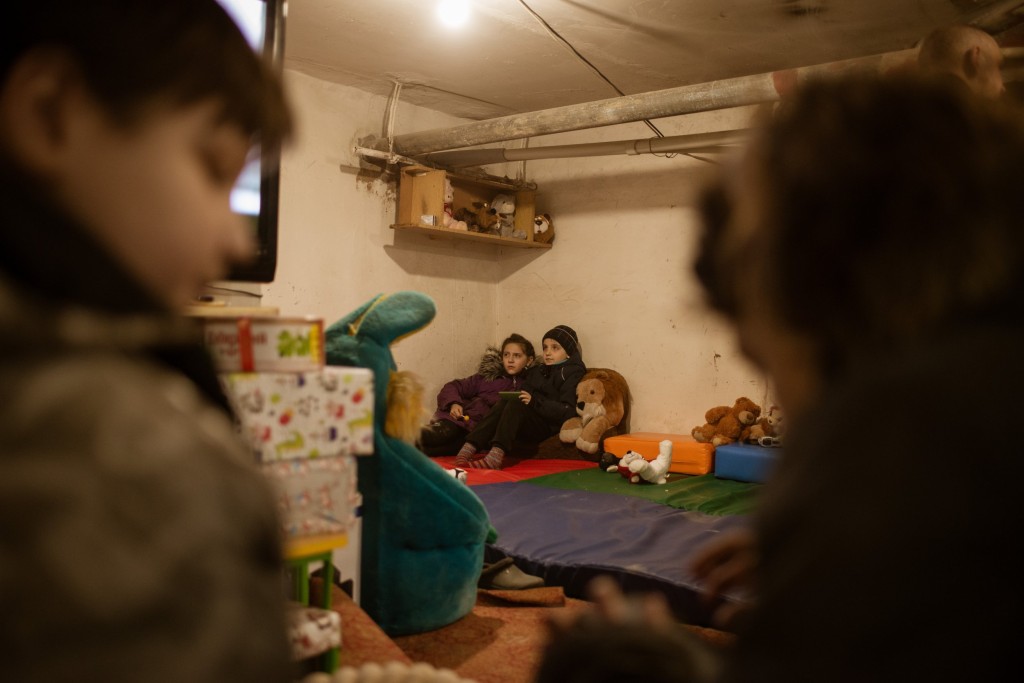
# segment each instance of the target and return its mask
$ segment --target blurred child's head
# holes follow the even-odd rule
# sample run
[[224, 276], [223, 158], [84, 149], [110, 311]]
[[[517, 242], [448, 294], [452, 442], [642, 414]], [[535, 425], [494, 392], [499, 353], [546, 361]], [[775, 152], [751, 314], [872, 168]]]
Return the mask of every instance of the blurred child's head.
[[1003, 56], [999, 45], [993, 37], [981, 29], [966, 25], [952, 25], [938, 28], [925, 37], [918, 51], [918, 64], [923, 74], [930, 76], [952, 76], [959, 79], [976, 94], [984, 97], [999, 98], [1005, 93], [1005, 87], [1001, 71]]
[[543, 355], [545, 364], [550, 365], [562, 362], [571, 357], [579, 355], [580, 351], [577, 334], [573, 329], [565, 325], [559, 325], [545, 333], [543, 340]]
[[507, 375], [516, 375], [529, 365], [535, 355], [534, 347], [530, 341], [517, 333], [513, 333], [502, 342], [502, 363]]
[[230, 209], [229, 194], [254, 142], [273, 146], [289, 134], [291, 123], [279, 82], [246, 41], [239, 29], [215, 0], [177, 0], [165, 3], [142, 0], [36, 0], [22, 4], [5, 19], [0, 30], [0, 163], [92, 235], [155, 297], [169, 306], [184, 303], [208, 281], [223, 276], [232, 262], [252, 257], [252, 231]]
[[1024, 175], [1024, 129], [1015, 110], [945, 83], [899, 78], [849, 78], [807, 84], [781, 105], [766, 128], [757, 132], [736, 169], [721, 176], [701, 204], [705, 229], [695, 269], [713, 305], [735, 321], [743, 351], [770, 374], [788, 411], [812, 402], [823, 381], [835, 380], [864, 359], [911, 351], [937, 334], [981, 320], [1020, 317], [1024, 288], [1024, 233], [1020, 226], [1020, 183]]

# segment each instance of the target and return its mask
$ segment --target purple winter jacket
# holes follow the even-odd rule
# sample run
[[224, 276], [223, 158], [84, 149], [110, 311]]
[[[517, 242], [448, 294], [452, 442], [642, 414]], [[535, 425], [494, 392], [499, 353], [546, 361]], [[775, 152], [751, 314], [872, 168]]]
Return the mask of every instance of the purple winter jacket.
[[[518, 390], [523, 386], [523, 372], [511, 377], [505, 373], [501, 360], [500, 353], [496, 348], [491, 347], [483, 354], [477, 374], [464, 378], [452, 380], [444, 385], [437, 396], [437, 412], [433, 415], [433, 420], [445, 420], [452, 422], [469, 431], [489, 412], [499, 399], [499, 392]], [[462, 405], [464, 415], [468, 416], [469, 420], [456, 420], [449, 414], [450, 406], [456, 403]]]

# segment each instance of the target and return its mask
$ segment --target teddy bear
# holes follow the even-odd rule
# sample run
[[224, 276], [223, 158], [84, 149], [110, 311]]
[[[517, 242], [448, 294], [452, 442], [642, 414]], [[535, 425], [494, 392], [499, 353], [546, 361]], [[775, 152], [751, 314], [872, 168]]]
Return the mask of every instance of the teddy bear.
[[615, 465], [611, 465], [607, 468], [608, 472], [617, 472], [632, 483], [646, 482], [661, 485], [667, 483], [667, 474], [671, 464], [672, 448], [672, 441], [667, 439], [659, 442], [659, 454], [654, 460], [649, 461], [637, 452], [630, 450]]
[[739, 441], [746, 443], [756, 443], [762, 446], [781, 446], [785, 428], [784, 417], [780, 408], [773, 405], [752, 425], [743, 429]]
[[710, 409], [705, 413], [706, 424], [694, 427], [691, 434], [696, 441], [717, 446], [732, 443], [740, 439], [744, 428], [753, 425], [761, 414], [761, 407], [746, 397], [739, 397], [732, 406], [717, 406]]
[[[492, 216], [496, 217], [499, 236], [508, 238], [513, 237], [514, 228], [515, 199], [512, 195], [506, 194], [497, 194], [491, 202], [489, 211]], [[521, 238], [525, 238], [524, 234]]]
[[628, 424], [628, 412], [630, 399], [628, 386], [623, 376], [616, 371], [602, 368], [594, 368], [586, 373], [576, 387], [578, 417], [572, 418], [564, 422], [559, 433], [560, 440], [564, 443], [575, 443], [578, 449], [589, 454], [597, 453], [601, 442], [607, 431], [621, 424]]
[[451, 181], [445, 177], [445, 185], [444, 204], [442, 220], [443, 227], [456, 230], [467, 231], [469, 227], [465, 221], [455, 219], [453, 211], [454, 195], [454, 190]]
[[499, 230], [499, 223], [495, 212], [491, 211], [491, 207], [489, 203], [476, 201], [472, 203], [472, 208], [462, 207], [454, 211], [453, 219], [466, 222], [469, 230], [475, 232], [487, 234], [497, 235]]
[[549, 214], [543, 213], [534, 217], [534, 230], [533, 241], [539, 243], [546, 244], [552, 242], [555, 235], [553, 225]]

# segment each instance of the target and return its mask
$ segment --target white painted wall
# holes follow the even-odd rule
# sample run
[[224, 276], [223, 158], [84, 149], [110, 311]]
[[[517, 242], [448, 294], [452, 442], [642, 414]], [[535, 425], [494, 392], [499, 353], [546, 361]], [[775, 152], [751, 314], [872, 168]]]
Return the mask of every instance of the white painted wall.
[[[671, 158], [641, 155], [527, 161], [528, 177], [538, 184], [537, 211], [549, 213], [556, 227], [555, 246], [539, 260], [507, 259], [499, 300], [499, 327], [534, 317], [543, 322], [538, 333], [562, 320], [576, 329], [585, 348], [584, 359], [590, 367], [611, 367], [624, 374], [634, 394], [632, 431], [687, 433], [703, 420], [704, 411], [715, 405], [730, 404], [742, 394], [762, 403], [770, 400], [764, 378], [740, 355], [729, 328], [705, 307], [691, 269], [698, 232], [692, 203], [713, 165], [680, 154]], [[655, 121], [665, 136], [743, 128], [751, 114], [750, 110], [732, 110]], [[642, 122], [544, 137], [530, 146], [647, 138], [653, 134]]]
[[[263, 287], [262, 305], [279, 307], [281, 315], [317, 315], [329, 324], [378, 294], [410, 289], [424, 292], [434, 299], [439, 310], [432, 325], [393, 346], [398, 368], [415, 370], [423, 379], [431, 399], [445, 380], [469, 374], [476, 368], [472, 358], [493, 342], [498, 290], [497, 253], [490, 247], [449, 242], [398, 239], [391, 228], [395, 212], [395, 185], [359, 171], [359, 158], [351, 151], [361, 137], [381, 133], [388, 100], [287, 69], [286, 85], [298, 119], [297, 137], [282, 157], [278, 270], [275, 282]], [[436, 128], [461, 123], [459, 119], [419, 108], [400, 106], [396, 124], [404, 129]]]
[[[364, 135], [381, 134], [387, 100], [287, 69], [286, 83], [299, 118], [298, 138], [282, 160], [280, 253], [277, 280], [263, 288], [262, 305], [279, 307], [283, 315], [313, 314], [332, 322], [379, 293], [413, 288], [433, 296], [439, 311], [432, 325], [393, 347], [398, 368], [416, 371], [425, 382], [429, 405], [445, 380], [471, 374], [484, 347], [517, 330], [539, 345], [542, 332], [561, 322], [578, 330], [588, 365], [611, 367], [623, 373], [634, 391], [633, 431], [688, 432], [712, 405], [730, 403], [741, 394], [767, 401], [765, 381], [739, 356], [730, 332], [702, 306], [689, 270], [694, 243], [693, 189], [707, 170], [706, 164], [686, 158], [615, 157], [527, 162], [527, 177], [538, 183], [538, 210], [552, 214], [558, 235], [550, 251], [503, 248], [456, 241], [437, 241], [391, 231], [395, 210], [395, 184], [361, 174], [352, 148]], [[666, 135], [733, 127], [748, 113], [706, 114], [656, 122]], [[533, 145], [647, 137], [651, 132], [640, 123], [548, 137]], [[399, 106], [395, 133], [451, 126], [463, 121], [429, 110], [403, 105]], [[490, 173], [514, 175], [519, 168], [487, 168]]]

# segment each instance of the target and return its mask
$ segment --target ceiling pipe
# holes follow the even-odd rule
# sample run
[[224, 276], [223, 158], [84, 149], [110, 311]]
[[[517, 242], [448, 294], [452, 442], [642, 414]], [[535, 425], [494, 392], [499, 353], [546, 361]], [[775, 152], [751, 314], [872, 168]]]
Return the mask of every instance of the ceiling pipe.
[[547, 146], [517, 149], [493, 148], [456, 150], [428, 153], [417, 157], [418, 161], [450, 168], [461, 168], [517, 161], [614, 155], [630, 155], [704, 151], [710, 151], [722, 146], [742, 142], [749, 133], [740, 129], [708, 133], [593, 143]]
[[[830, 77], [858, 72], [875, 72], [896, 63], [915, 58], [916, 50], [910, 49], [783, 71], [772, 72], [607, 99], [513, 115], [446, 128], [398, 135], [390, 141], [395, 153], [413, 157], [427, 153], [536, 136], [598, 127], [776, 101], [798, 83], [817, 78]], [[389, 140], [371, 137], [361, 141], [364, 146], [379, 149], [389, 149]]]

